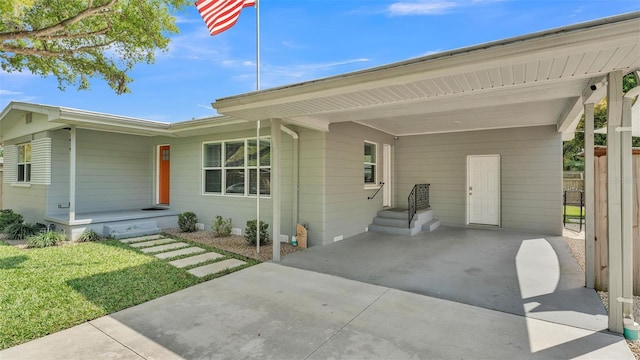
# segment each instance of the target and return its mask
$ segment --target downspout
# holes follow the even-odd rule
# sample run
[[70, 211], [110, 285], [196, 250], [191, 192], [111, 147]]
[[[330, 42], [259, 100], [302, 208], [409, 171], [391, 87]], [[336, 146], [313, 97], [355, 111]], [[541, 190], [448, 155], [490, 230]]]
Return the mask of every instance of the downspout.
[[299, 184], [299, 134], [290, 129], [285, 126], [281, 126], [282, 131], [289, 135], [293, 138], [293, 162], [292, 201], [292, 212], [293, 218], [292, 231], [292, 235], [295, 235], [297, 232], [298, 216], [299, 216], [298, 212]]

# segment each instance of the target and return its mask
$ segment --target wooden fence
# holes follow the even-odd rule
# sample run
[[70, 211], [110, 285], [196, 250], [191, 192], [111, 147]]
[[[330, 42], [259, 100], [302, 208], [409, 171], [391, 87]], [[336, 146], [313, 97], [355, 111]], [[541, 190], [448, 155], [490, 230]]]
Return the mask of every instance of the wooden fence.
[[[595, 162], [595, 268], [596, 272], [595, 277], [595, 288], [598, 290], [608, 290], [608, 244], [607, 209], [607, 155], [599, 156], [596, 153]], [[635, 155], [634, 151], [633, 163], [633, 234], [634, 270], [633, 276], [634, 286], [634, 295], [640, 295], [640, 213], [639, 209], [640, 205], [640, 155]]]

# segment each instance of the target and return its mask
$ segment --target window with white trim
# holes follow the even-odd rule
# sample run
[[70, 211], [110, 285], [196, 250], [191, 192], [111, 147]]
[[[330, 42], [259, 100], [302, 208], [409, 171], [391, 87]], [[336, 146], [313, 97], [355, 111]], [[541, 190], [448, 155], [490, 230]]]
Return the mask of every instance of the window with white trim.
[[19, 144], [18, 147], [17, 175], [16, 179], [18, 182], [24, 182], [26, 183], [31, 181], [31, 143]]
[[[257, 143], [255, 139], [242, 139], [219, 142], [203, 143], [203, 194], [213, 194], [243, 196], [256, 195], [258, 190], [257, 181], [258, 174]], [[260, 174], [260, 195], [270, 195], [270, 176], [271, 172], [270, 153], [270, 139], [266, 137], [260, 139], [260, 158], [259, 162]]]
[[377, 144], [375, 143], [364, 141], [364, 186], [374, 186], [377, 184], [376, 179], [377, 157]]

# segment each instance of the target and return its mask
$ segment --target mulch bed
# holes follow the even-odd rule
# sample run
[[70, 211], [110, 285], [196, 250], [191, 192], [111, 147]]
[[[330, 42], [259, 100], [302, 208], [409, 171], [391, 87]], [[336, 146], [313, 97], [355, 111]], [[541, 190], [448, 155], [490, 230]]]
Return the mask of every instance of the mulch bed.
[[[189, 233], [181, 232], [179, 228], [163, 229], [165, 233], [192, 241], [215, 247], [219, 249], [261, 261], [261, 262], [272, 260], [273, 250], [272, 244], [261, 245], [259, 255], [256, 251], [256, 246], [249, 245], [242, 236], [232, 235], [228, 237], [215, 237], [213, 231], [205, 231], [201, 230]], [[282, 257], [300, 250], [300, 248], [287, 243], [280, 242], [280, 253]]]

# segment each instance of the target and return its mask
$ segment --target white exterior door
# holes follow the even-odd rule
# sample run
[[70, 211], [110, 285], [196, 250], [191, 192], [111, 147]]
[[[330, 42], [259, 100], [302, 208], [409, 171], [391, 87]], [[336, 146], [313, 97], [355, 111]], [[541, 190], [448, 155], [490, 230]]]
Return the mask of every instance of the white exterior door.
[[500, 155], [471, 155], [467, 157], [467, 203], [468, 223], [472, 224], [493, 225], [500, 226]]
[[391, 189], [392, 191], [391, 176], [392, 163], [391, 156], [391, 144], [383, 144], [383, 180], [384, 184], [383, 189], [383, 207], [391, 207]]

